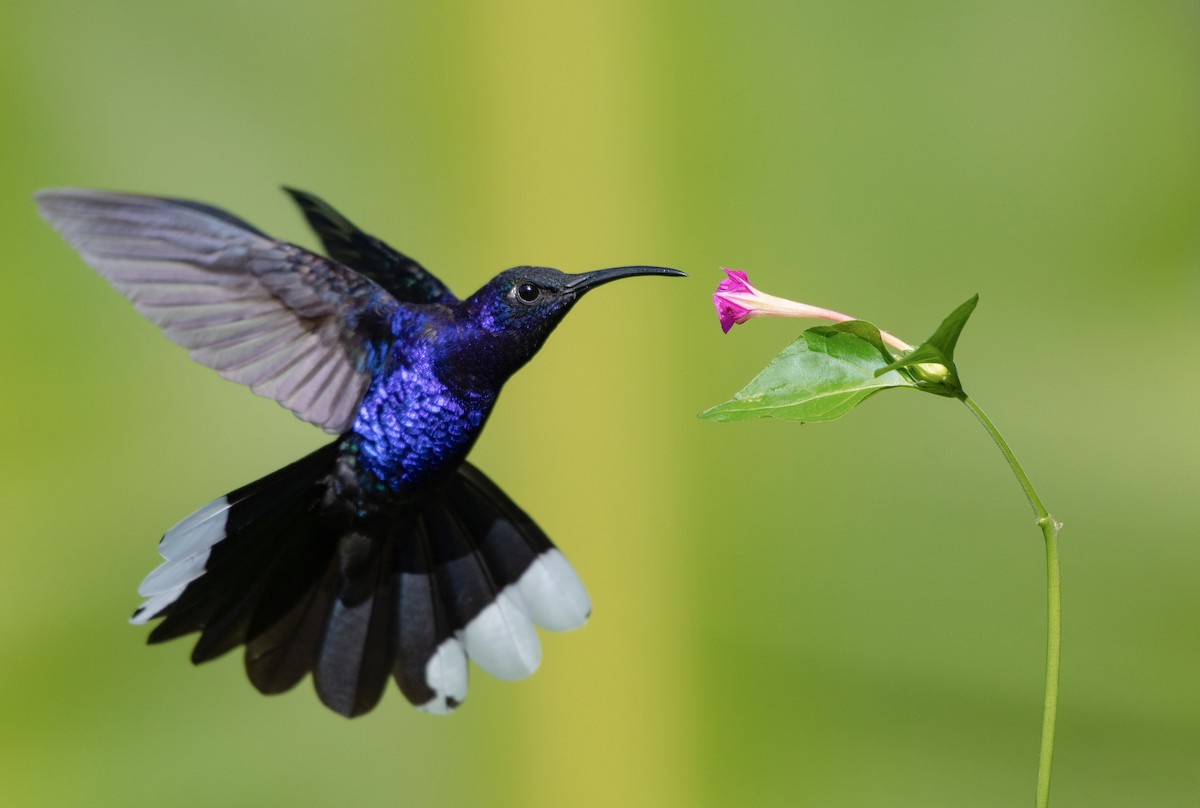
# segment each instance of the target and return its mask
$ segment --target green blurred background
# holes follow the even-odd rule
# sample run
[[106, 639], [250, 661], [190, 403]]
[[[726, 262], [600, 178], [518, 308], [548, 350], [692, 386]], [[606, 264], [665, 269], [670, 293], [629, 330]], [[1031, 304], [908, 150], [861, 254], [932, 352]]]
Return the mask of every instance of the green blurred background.
[[[975, 291], [983, 300], [959, 347], [968, 388], [1005, 430], [1051, 509], [1063, 522], [1064, 658], [1054, 797], [1059, 806], [1200, 805], [1200, 516], [1195, 345], [1200, 293], [1200, 12], [1194, 2], [544, 3], [8, 1], [0, 9], [0, 219], [4, 227], [0, 561], [0, 805], [63, 805], [1012, 806], [1032, 801], [1040, 720], [1045, 590], [1041, 541], [1021, 492], [984, 432], [955, 402], [899, 393], [881, 396], [837, 425], [701, 423], [694, 414], [740, 388], [802, 325], [760, 320], [722, 336], [709, 300], [722, 265], [745, 269], [763, 290], [864, 316], [914, 342]], [[125, 625], [161, 531], [196, 507], [321, 445], [323, 434], [189, 360], [88, 269], [33, 212], [33, 189], [70, 184], [192, 197], [224, 206], [277, 236], [314, 244], [278, 185], [312, 189], [467, 293], [510, 264], [541, 263], [573, 271], [643, 261], [684, 268], [689, 281], [631, 280], [590, 295], [508, 389], [472, 457], [537, 518], [581, 571], [595, 602], [591, 625], [572, 635], [544, 635], [543, 669], [524, 683], [500, 683], [475, 670], [467, 704], [449, 719], [414, 712], [393, 688], [375, 712], [349, 723], [321, 707], [307, 682], [285, 697], [261, 698], [245, 680], [237, 653], [193, 670], [187, 642], [144, 648], [145, 629]]]

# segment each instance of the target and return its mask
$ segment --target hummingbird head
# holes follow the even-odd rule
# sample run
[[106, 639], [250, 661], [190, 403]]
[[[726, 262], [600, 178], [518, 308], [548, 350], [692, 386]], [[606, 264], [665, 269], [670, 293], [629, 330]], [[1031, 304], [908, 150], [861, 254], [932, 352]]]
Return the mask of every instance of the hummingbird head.
[[512, 268], [500, 273], [464, 302], [465, 320], [485, 338], [474, 349], [483, 352], [505, 379], [526, 363], [540, 348], [548, 336], [582, 295], [593, 288], [617, 279], [642, 275], [655, 275], [685, 277], [685, 273], [674, 269], [652, 266], [630, 266], [611, 268], [576, 274], [568, 274], [552, 268], [525, 266]]

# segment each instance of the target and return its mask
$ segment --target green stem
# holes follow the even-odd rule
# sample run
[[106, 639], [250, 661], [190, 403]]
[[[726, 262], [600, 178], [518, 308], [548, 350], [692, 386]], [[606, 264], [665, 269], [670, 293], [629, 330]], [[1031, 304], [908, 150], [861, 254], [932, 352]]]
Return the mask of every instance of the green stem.
[[1061, 524], [1048, 513], [1028, 477], [1000, 432], [977, 404], [963, 393], [962, 400], [988, 432], [1004, 456], [1022, 487], [1037, 517], [1037, 523], [1043, 532], [1046, 551], [1048, 611], [1046, 670], [1041, 744], [1035, 806], [1039, 808], [1048, 806], [1058, 693], [1060, 661], [1061, 615], [1060, 575], [1057, 540]]

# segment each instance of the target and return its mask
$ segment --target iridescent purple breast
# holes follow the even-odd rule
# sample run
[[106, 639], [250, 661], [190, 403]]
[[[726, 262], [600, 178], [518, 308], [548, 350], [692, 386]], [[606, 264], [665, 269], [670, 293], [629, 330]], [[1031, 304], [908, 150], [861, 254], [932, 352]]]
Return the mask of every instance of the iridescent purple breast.
[[352, 428], [358, 436], [359, 468], [372, 473], [392, 489], [426, 483], [439, 473], [451, 473], [465, 457], [478, 436], [494, 404], [495, 393], [476, 393], [453, 390], [438, 378], [431, 360], [432, 348], [426, 345], [414, 350], [410, 347], [402, 363], [376, 377], [368, 390]]

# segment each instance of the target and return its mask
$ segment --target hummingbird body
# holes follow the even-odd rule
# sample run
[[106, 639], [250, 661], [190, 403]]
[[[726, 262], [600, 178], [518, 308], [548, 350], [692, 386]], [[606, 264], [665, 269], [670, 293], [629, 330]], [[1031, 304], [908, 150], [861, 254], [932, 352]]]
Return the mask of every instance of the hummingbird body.
[[500, 679], [528, 677], [541, 661], [535, 624], [555, 631], [576, 628], [590, 615], [590, 601], [573, 568], [531, 519], [467, 459], [507, 379], [531, 358], [580, 296], [598, 284], [637, 274], [683, 275], [676, 270], [636, 265], [573, 275], [538, 266], [507, 269], [462, 301], [419, 264], [361, 231], [316, 196], [288, 189], [329, 252], [329, 259], [269, 236], [226, 212], [193, 201], [60, 188], [36, 195], [41, 213], [92, 266], [197, 360], [338, 436], [333, 442], [284, 468], [205, 505], [166, 532], [158, 546], [164, 561], [138, 587], [145, 600], [130, 620], [137, 625], [158, 618], [151, 643], [200, 632], [191, 658], [198, 664], [244, 645], [248, 678], [264, 694], [288, 691], [310, 672], [322, 703], [348, 717], [372, 710], [391, 676], [411, 703], [429, 712], [449, 712], [466, 697], [468, 657]]
[[[496, 401], [499, 389], [472, 389], [446, 383], [439, 377], [439, 368], [447, 368], [445, 342], [461, 342], [455, 335], [449, 338], [436, 324], [422, 323], [419, 329], [401, 327], [385, 367], [370, 384], [351, 429], [357, 440], [359, 461], [363, 471], [373, 475], [392, 491], [419, 486], [438, 473], [453, 468], [464, 459], [477, 438]], [[398, 312], [393, 321], [401, 318], [403, 312]]]

